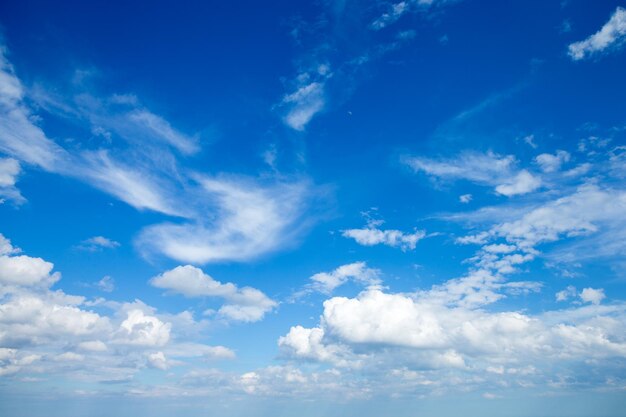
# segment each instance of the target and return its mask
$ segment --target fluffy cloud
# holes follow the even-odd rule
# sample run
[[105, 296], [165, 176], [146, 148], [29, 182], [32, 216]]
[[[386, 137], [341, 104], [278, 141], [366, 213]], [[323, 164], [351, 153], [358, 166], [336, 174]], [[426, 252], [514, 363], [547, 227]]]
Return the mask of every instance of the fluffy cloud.
[[472, 194], [464, 194], [460, 196], [459, 197], [459, 201], [464, 204], [471, 202], [472, 198]]
[[466, 152], [450, 159], [435, 159], [420, 157], [407, 157], [404, 162], [417, 172], [423, 172], [433, 178], [444, 180], [455, 180], [464, 179], [475, 183], [494, 187], [497, 193], [508, 196], [512, 196], [532, 192], [541, 186], [541, 180], [526, 170], [516, 170], [516, 159], [511, 155], [503, 156], [490, 152], [486, 153]]
[[350, 229], [342, 231], [342, 236], [354, 239], [358, 244], [366, 246], [372, 246], [382, 244], [393, 247], [398, 247], [403, 251], [414, 250], [418, 241], [424, 238], [427, 234], [423, 231], [416, 231], [413, 233], [405, 233], [394, 229], [382, 230], [377, 227], [383, 222], [370, 222], [366, 228], [358, 229]]
[[377, 285], [381, 283], [378, 270], [367, 267], [366, 262], [356, 262], [349, 264], [343, 265], [330, 272], [322, 272], [314, 275], [309, 279], [312, 281], [311, 288], [326, 294], [331, 293], [334, 289], [350, 280], [369, 286], [373, 285]]
[[[370, 364], [393, 363], [420, 368], [443, 369], [462, 369], [484, 375], [485, 371], [509, 368], [512, 375], [514, 369], [544, 364], [549, 367], [561, 361], [586, 362], [590, 356], [602, 360], [626, 356], [626, 340], [620, 332], [620, 324], [626, 320], [626, 308], [621, 305], [606, 309], [596, 305], [535, 315], [512, 311], [490, 312], [482, 308], [470, 308], [443, 304], [431, 297], [428, 291], [417, 294], [386, 293], [379, 289], [368, 289], [354, 298], [334, 297], [324, 302], [324, 310], [318, 327], [310, 328], [295, 326], [278, 341], [282, 349], [293, 358], [311, 361], [328, 362], [338, 366], [354, 363], [364, 366]], [[367, 354], [368, 362], [358, 360]]]
[[[234, 357], [234, 352], [222, 346], [209, 346], [189, 341], [200, 336], [206, 324], [194, 320], [189, 311], [175, 315], [159, 314], [152, 308], [137, 300], [132, 303], [119, 303], [102, 300], [88, 301], [83, 297], [69, 294], [51, 288], [60, 278], [60, 273], [53, 271], [54, 265], [42, 259], [20, 254], [4, 236], [0, 235], [0, 347], [0, 375], [30, 375], [47, 374], [92, 381], [109, 381], [124, 382], [147, 366], [162, 369], [183, 365], [188, 358], [225, 359]], [[181, 334], [185, 334], [185, 342], [180, 341]]]
[[526, 170], [522, 170], [513, 177], [505, 180], [503, 184], [498, 185], [495, 189], [497, 193], [507, 196], [511, 196], [523, 194], [526, 194], [535, 190], [541, 186], [541, 180], [530, 173]]
[[375, 30], [380, 30], [394, 23], [407, 13], [420, 8], [424, 8], [432, 5], [437, 0], [405, 0], [390, 5], [387, 11], [374, 20], [371, 24], [371, 28]]
[[583, 41], [576, 42], [569, 45], [568, 50], [569, 56], [574, 60], [581, 60], [589, 57], [601, 52], [615, 48], [620, 47], [626, 39], [626, 8], [618, 7], [610, 18], [608, 22], [604, 24], [600, 30]]
[[552, 242], [564, 237], [590, 235], [597, 232], [604, 237], [608, 237], [604, 232], [612, 233], [619, 232], [621, 224], [625, 221], [623, 214], [626, 209], [626, 192], [616, 189], [604, 188], [594, 184], [583, 184], [570, 194], [531, 208], [522, 212], [518, 219], [504, 222], [495, 225], [485, 234], [472, 236], [468, 239], [461, 239], [460, 242], [479, 242], [494, 238], [502, 238], [523, 248], [530, 248], [544, 242]]
[[561, 165], [569, 161], [571, 156], [568, 152], [562, 150], [558, 150], [554, 155], [546, 153], [538, 155], [535, 159], [535, 161], [541, 168], [545, 173], [549, 173], [557, 171], [561, 168]]
[[81, 242], [78, 248], [84, 250], [92, 252], [97, 251], [104, 249], [113, 249], [119, 247], [120, 243], [105, 237], [101, 236], [95, 236]]
[[150, 280], [151, 285], [190, 297], [217, 297], [225, 299], [227, 303], [221, 307], [218, 313], [231, 320], [251, 322], [261, 320], [265, 314], [277, 306], [277, 303], [255, 288], [248, 287], [238, 288], [235, 284], [229, 283], [224, 284], [215, 280], [198, 268], [188, 265], [174, 268], [155, 277]]
[[583, 302], [591, 303], [595, 305], [600, 304], [602, 300], [606, 297], [603, 289], [585, 288], [580, 292], [580, 297]]

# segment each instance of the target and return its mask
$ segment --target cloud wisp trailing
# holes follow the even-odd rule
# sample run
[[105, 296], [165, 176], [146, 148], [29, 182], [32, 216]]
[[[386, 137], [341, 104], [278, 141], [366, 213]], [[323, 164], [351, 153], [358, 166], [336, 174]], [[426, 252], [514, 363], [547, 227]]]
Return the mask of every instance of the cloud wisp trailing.
[[[179, 261], [199, 263], [248, 260], [289, 245], [311, 223], [303, 217], [306, 208], [315, 187], [305, 178], [291, 178], [281, 175], [264, 179], [224, 174], [209, 174], [185, 168], [185, 159], [199, 152], [200, 146], [198, 135], [188, 135], [175, 129], [169, 122], [140, 105], [137, 98], [131, 95], [114, 95], [101, 99], [88, 92], [77, 94], [70, 100], [60, 98], [40, 88], [25, 89], [7, 58], [7, 51], [3, 46], [0, 63], [0, 150], [11, 157], [0, 161], [0, 196], [18, 202], [24, 199], [14, 185], [22, 165], [77, 179], [105, 192], [139, 210], [148, 210], [163, 214], [168, 221], [147, 227], [136, 240], [140, 250], [148, 256], [155, 253], [163, 254]], [[28, 94], [48, 116], [80, 126], [77, 135], [96, 137], [95, 147], [90, 142], [78, 147], [62, 147], [53, 140], [33, 121], [33, 113], [24, 100]], [[94, 249], [104, 247], [101, 242], [83, 242], [82, 247]]]
[[608, 22], [606, 22], [598, 32], [581, 41], [573, 43], [568, 46], [568, 53], [571, 59], [575, 61], [586, 59], [599, 54], [608, 52], [622, 47], [626, 39], [626, 10], [622, 7], [618, 7], [611, 16]]

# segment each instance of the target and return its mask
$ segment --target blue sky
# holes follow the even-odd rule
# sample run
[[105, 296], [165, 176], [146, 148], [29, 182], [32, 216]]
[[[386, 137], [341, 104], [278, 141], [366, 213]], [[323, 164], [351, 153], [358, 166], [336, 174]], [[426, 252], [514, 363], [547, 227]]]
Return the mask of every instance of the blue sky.
[[0, 3], [0, 414], [11, 416], [242, 416], [619, 416], [626, 405], [626, 118], [624, 111], [626, 56], [626, 4], [618, 1], [549, 0], [543, 2], [452, 0], [273, 2], [181, 2], [66, 2], [62, 5], [28, 0]]

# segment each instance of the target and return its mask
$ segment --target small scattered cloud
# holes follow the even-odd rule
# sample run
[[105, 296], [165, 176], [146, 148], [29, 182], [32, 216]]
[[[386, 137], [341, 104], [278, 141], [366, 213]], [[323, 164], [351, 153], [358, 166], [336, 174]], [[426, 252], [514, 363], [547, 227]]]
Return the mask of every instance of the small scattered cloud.
[[564, 163], [569, 162], [571, 155], [567, 151], [559, 150], [554, 154], [543, 153], [535, 157], [535, 161], [540, 167], [542, 171], [546, 173], [550, 173], [558, 171]]
[[96, 288], [100, 289], [102, 291], [109, 293], [114, 291], [115, 289], [115, 282], [113, 278], [107, 275], [102, 278], [102, 279], [95, 283]]
[[583, 302], [590, 303], [595, 305], [599, 305], [606, 296], [604, 292], [604, 289], [584, 288], [581, 292], [579, 296]]
[[459, 197], [459, 201], [464, 204], [466, 204], [472, 201], [473, 198], [472, 194], [464, 194], [460, 196]]
[[12, 158], [0, 158], [0, 204], [8, 200], [16, 204], [21, 204], [26, 201], [16, 186], [17, 178], [22, 170], [19, 161]]
[[607, 23], [596, 33], [581, 41], [570, 44], [568, 48], [568, 53], [571, 58], [576, 61], [588, 58], [600, 53], [621, 48], [626, 40], [626, 10], [622, 7], [617, 7]]

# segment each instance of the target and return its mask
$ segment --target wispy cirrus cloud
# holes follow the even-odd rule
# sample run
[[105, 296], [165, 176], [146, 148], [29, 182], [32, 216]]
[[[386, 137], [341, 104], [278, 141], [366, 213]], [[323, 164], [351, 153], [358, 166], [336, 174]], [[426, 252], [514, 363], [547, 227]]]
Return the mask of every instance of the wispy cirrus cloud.
[[[3, 47], [0, 56], [0, 151], [10, 156], [4, 163], [11, 171], [0, 177], [7, 186], [0, 185], [5, 193], [20, 199], [13, 185], [18, 166], [34, 167], [52, 173], [75, 178], [105, 192], [139, 210], [150, 210], [170, 217], [170, 221], [146, 227], [137, 241], [142, 252], [149, 255], [162, 254], [180, 261], [199, 263], [235, 260], [244, 261], [287, 246], [311, 223], [303, 217], [315, 188], [306, 178], [290, 178], [275, 171], [275, 178], [262, 179], [224, 174], [209, 174], [185, 168], [185, 160], [200, 151], [199, 135], [182, 133], [164, 119], [143, 106], [136, 96], [115, 94], [101, 99], [91, 92], [71, 92], [63, 96], [50, 93], [41, 86], [25, 89], [7, 58], [7, 50]], [[46, 136], [45, 132], [33, 121], [33, 112], [24, 99], [28, 95], [48, 117], [68, 122], [84, 140], [62, 146]]]
[[568, 46], [568, 53], [571, 59], [577, 61], [582, 60], [601, 53], [616, 49], [621, 48], [626, 40], [626, 10], [622, 7], [618, 7], [611, 16], [608, 22], [606, 22], [598, 32], [581, 41], [573, 43]]
[[[345, 4], [325, 5], [317, 19], [310, 23], [299, 21], [291, 32], [299, 46], [307, 43], [307, 48], [296, 62], [296, 74], [285, 82], [287, 91], [273, 108], [278, 111], [284, 123], [293, 130], [303, 132], [311, 121], [318, 115], [345, 99], [353, 89], [359, 74], [364, 67], [409, 43], [415, 38], [415, 31], [410, 29], [397, 32], [393, 40], [377, 37], [376, 32], [390, 26], [406, 14], [419, 10], [426, 11], [434, 4], [452, 3], [448, 0], [408, 0], [393, 4], [383, 3], [383, 13], [364, 7], [360, 7], [364, 14], [351, 14]], [[356, 23], [362, 29], [363, 35], [357, 35], [353, 28]]]
[[149, 283], [155, 287], [163, 289], [189, 297], [215, 297], [225, 299], [225, 304], [216, 312], [221, 316], [229, 320], [235, 321], [254, 322], [260, 320], [278, 304], [256, 288], [248, 287], [238, 288], [234, 283], [222, 283], [215, 280], [198, 268], [187, 265], [177, 267], [152, 278]]

